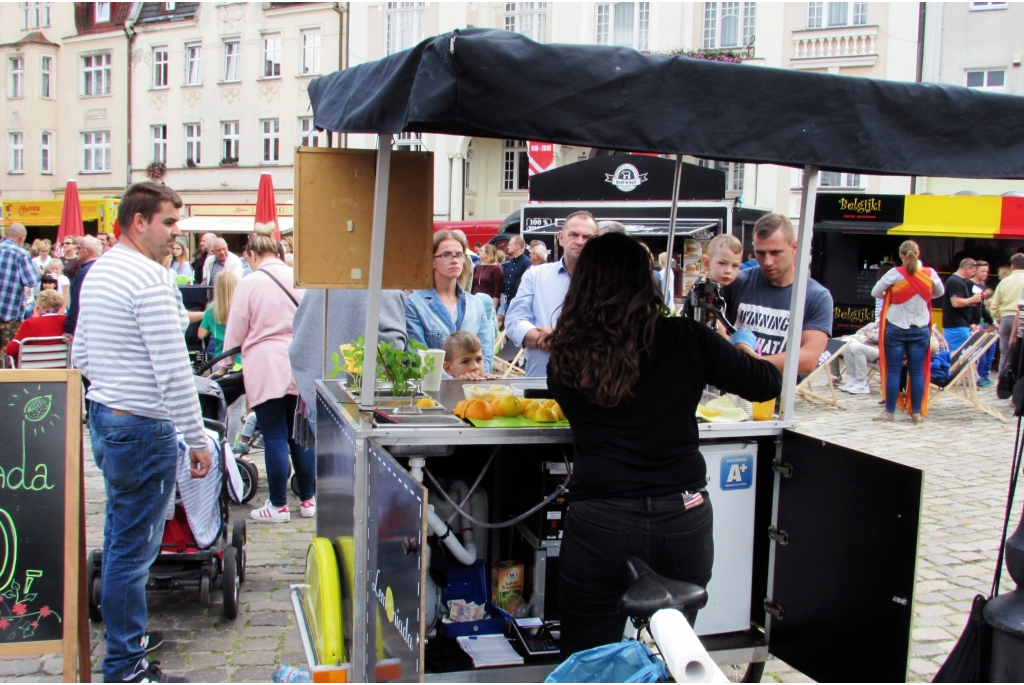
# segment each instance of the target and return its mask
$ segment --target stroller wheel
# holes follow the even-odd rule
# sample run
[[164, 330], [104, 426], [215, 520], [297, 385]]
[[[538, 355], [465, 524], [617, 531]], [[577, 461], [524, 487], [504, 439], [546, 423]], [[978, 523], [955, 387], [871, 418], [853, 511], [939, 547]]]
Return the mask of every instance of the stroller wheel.
[[90, 592], [88, 606], [89, 619], [94, 622], [102, 622], [103, 619], [100, 606], [101, 590], [101, 577], [98, 575], [94, 575], [90, 585]]
[[258, 488], [259, 480], [259, 474], [256, 465], [247, 459], [240, 457], [236, 457], [236, 461], [239, 467], [239, 472], [243, 482], [243, 490], [241, 499], [241, 503], [246, 503], [252, 500], [255, 496]]
[[290, 485], [291, 489], [296, 496], [301, 496], [298, 485], [297, 475], [292, 475], [290, 481]]
[[245, 582], [246, 555], [246, 522], [243, 520], [236, 520], [233, 524], [232, 530], [231, 545], [236, 551], [237, 555], [237, 563], [239, 583]]
[[224, 549], [224, 574], [222, 587], [223, 591], [223, 613], [226, 619], [232, 620], [237, 617], [239, 600], [240, 584], [237, 562], [238, 555], [236, 550], [232, 545]]
[[200, 585], [200, 595], [201, 603], [205, 605], [209, 605], [211, 601], [211, 578], [209, 574], [204, 573], [201, 578]]

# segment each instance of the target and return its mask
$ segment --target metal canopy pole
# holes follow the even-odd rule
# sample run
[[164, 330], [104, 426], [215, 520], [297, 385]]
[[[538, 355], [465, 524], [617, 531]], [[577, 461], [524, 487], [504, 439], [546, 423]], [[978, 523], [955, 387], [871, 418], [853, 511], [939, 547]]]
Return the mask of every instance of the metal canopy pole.
[[673, 274], [672, 267], [673, 245], [675, 237], [678, 203], [681, 181], [681, 155], [676, 153], [673, 186], [673, 191], [667, 246], [666, 273], [663, 274], [663, 286], [665, 303], [670, 307], [674, 306], [673, 293], [669, 290], [675, 278], [670, 279], [668, 275]]
[[366, 330], [364, 336], [364, 351], [362, 389], [360, 403], [361, 410], [372, 411], [375, 386], [379, 320], [381, 301], [381, 295], [387, 208], [389, 188], [389, 177], [392, 146], [392, 134], [378, 134], [378, 140], [371, 248], [369, 274]]
[[793, 286], [791, 292], [789, 326], [787, 334], [785, 363], [783, 373], [783, 385], [779, 415], [780, 420], [792, 420], [795, 416], [795, 390], [798, 370], [806, 294], [809, 274], [811, 243], [813, 232], [813, 222], [818, 184], [819, 168], [813, 165], [807, 165], [804, 169], [799, 224], [797, 228], [797, 250]]

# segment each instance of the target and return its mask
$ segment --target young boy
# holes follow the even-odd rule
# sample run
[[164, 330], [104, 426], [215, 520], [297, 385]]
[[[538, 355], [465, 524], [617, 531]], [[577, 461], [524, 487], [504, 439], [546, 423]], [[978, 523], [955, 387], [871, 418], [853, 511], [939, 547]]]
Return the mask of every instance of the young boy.
[[[742, 245], [736, 237], [726, 234], [721, 234], [712, 239], [703, 258], [705, 277], [694, 283], [684, 303], [683, 315], [705, 321], [709, 321], [710, 313], [704, 312], [704, 316], [696, 316], [699, 306], [696, 301], [701, 291], [700, 285], [705, 282], [715, 283], [723, 288], [734, 281], [740, 270], [742, 262]], [[725, 312], [725, 300], [719, 295], [715, 304], [716, 308]], [[724, 335], [725, 333], [722, 326], [716, 326]]]
[[484, 364], [481, 343], [477, 336], [467, 331], [457, 331], [448, 336], [443, 345], [445, 353], [445, 360], [443, 364], [443, 370], [449, 376], [456, 379], [471, 380], [496, 379], [497, 375], [484, 373]]

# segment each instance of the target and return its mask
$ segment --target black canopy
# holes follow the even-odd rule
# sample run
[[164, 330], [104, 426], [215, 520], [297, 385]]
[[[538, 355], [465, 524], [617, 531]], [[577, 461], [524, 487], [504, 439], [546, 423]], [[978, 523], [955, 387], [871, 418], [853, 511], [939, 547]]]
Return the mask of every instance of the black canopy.
[[878, 80], [709, 61], [677, 56], [647, 55], [622, 47], [536, 43], [518, 34], [499, 30], [467, 29], [425, 40], [414, 48], [314, 80], [308, 88], [317, 127], [340, 132], [396, 133], [405, 131], [530, 140], [640, 152], [679, 153], [714, 159], [800, 166], [811, 164], [830, 170], [896, 175], [919, 175], [976, 178], [1024, 178], [1024, 97], [978, 92], [963, 87]]

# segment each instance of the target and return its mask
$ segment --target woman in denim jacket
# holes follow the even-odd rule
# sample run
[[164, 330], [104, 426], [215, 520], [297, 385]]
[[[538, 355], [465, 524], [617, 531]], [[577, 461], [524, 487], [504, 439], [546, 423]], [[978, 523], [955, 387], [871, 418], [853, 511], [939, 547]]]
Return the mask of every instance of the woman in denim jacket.
[[485, 372], [490, 373], [492, 364], [494, 335], [480, 300], [466, 292], [457, 283], [467, 261], [468, 245], [462, 232], [444, 230], [433, 234], [433, 264], [434, 288], [414, 292], [406, 298], [405, 306], [408, 340], [417, 342], [431, 349], [441, 349], [448, 336], [458, 330], [471, 332], [479, 338], [484, 355]]

